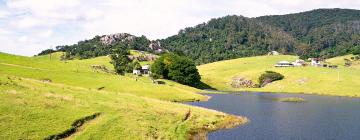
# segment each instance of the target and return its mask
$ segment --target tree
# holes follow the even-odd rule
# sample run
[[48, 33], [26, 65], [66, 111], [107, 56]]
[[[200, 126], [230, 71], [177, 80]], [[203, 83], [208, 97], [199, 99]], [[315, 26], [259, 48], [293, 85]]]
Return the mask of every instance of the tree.
[[164, 62], [164, 58], [167, 57], [166, 54], [164, 55], [159, 58], [151, 65], [151, 69], [152, 77], [157, 78], [162, 78], [166, 79], [168, 78], [167, 74], [168, 76], [168, 69], [167, 69], [165, 64]]
[[352, 54], [355, 55], [360, 55], [360, 44], [359, 46], [355, 46], [352, 51]]
[[176, 54], [167, 54], [163, 55], [152, 64], [151, 68], [152, 74], [154, 78], [163, 78], [171, 80], [178, 82], [182, 84], [188, 85], [196, 87], [200, 86], [200, 78], [201, 80], [200, 74], [199, 74], [194, 62], [188, 58], [184, 56], [180, 56]]
[[116, 45], [115, 45], [112, 51], [110, 56], [111, 60], [111, 64], [115, 65], [114, 66], [115, 72], [121, 75], [123, 75], [131, 69], [132, 70], [129, 66], [129, 65], [131, 61], [128, 57], [128, 56], [130, 53], [126, 46], [122, 44], [118, 44]]
[[132, 64], [133, 69], [138, 70], [140, 70], [142, 68], [139, 62], [137, 61], [133, 61]]

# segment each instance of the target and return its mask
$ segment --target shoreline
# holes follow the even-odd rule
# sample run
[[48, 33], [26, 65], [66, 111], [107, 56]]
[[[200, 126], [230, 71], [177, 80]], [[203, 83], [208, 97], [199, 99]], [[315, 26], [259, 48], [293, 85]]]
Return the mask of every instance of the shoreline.
[[188, 133], [187, 139], [192, 140], [207, 140], [208, 133], [223, 129], [230, 129], [244, 125], [245, 125], [251, 121], [246, 117], [227, 114], [224, 119], [224, 120], [215, 124], [215, 127], [210, 127], [207, 125], [204, 126], [200, 128], [192, 130], [189, 132]]
[[360, 95], [337, 95], [322, 93], [316, 93], [300, 92], [283, 92], [267, 91], [256, 91], [240, 90], [238, 91], [234, 90], [230, 91], [226, 91], [219, 90], [216, 92], [203, 92], [199, 94], [227, 94], [242, 93], [246, 92], [253, 93], [264, 93], [281, 94], [296, 94], [309, 95], [326, 96], [339, 97], [356, 98], [360, 98]]

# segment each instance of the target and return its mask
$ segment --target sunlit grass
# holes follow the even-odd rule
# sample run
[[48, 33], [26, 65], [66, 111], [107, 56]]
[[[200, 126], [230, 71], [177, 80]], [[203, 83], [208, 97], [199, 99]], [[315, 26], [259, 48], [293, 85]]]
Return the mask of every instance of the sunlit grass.
[[[309, 66], [305, 67], [275, 68], [273, 65], [277, 62], [282, 60], [293, 61], [297, 59], [297, 56], [282, 55], [278, 56], [263, 56], [243, 58], [217, 62], [199, 66], [198, 68], [202, 77], [203, 82], [219, 90], [242, 91], [280, 92], [293, 93], [321, 94], [320, 95], [350, 96], [360, 97], [360, 70], [357, 69], [341, 67], [337, 69], [314, 67]], [[274, 82], [262, 88], [232, 88], [230, 84], [233, 77], [238, 76], [245, 77], [252, 80], [256, 83], [258, 82], [258, 76], [265, 71], [274, 71], [282, 74], [286, 77], [282, 80]]]

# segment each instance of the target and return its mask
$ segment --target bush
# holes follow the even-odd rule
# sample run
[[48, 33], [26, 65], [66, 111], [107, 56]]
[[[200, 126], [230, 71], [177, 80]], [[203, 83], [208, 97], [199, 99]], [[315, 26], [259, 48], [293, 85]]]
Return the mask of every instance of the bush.
[[180, 56], [176, 54], [165, 54], [158, 59], [152, 64], [151, 69], [152, 74], [151, 76], [155, 78], [162, 78], [172, 80], [178, 82], [182, 84], [189, 85], [194, 87], [198, 87], [201, 84], [200, 79], [201, 78], [196, 67], [194, 62], [188, 58], [184, 56]]
[[117, 73], [124, 76], [125, 72], [131, 72], [132, 70], [131, 60], [129, 59], [127, 55], [131, 54], [130, 53], [126, 46], [119, 44], [121, 45], [116, 45], [114, 49], [112, 51], [110, 56], [111, 60], [111, 62], [109, 63], [113, 64], [116, 73]]
[[265, 85], [274, 81], [281, 80], [285, 77], [281, 74], [276, 72], [270, 71], [266, 71], [265, 73], [261, 74], [261, 75], [258, 80], [259, 80], [259, 83], [260, 87], [264, 87]]

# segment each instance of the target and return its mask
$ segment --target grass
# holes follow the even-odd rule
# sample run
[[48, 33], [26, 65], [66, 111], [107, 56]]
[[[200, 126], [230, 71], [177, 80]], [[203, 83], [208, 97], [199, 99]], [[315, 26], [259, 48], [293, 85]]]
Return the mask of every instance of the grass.
[[[52, 54], [52, 58], [50, 61], [49, 56], [29, 57], [18, 56], [0, 53], [0, 139], [43, 139], [49, 136], [62, 133], [71, 128], [73, 123], [78, 120], [97, 113], [101, 115], [86, 123], [73, 135], [68, 138], [73, 139], [185, 139], [189, 138], [189, 132], [193, 132], [205, 128], [209, 130], [221, 128], [226, 122], [230, 123], [245, 123], [247, 119], [228, 115], [224, 113], [212, 110], [171, 102], [170, 101], [201, 100], [207, 98], [194, 92], [201, 92], [196, 89], [173, 82], [167, 80], [165, 85], [160, 85], [152, 84], [150, 80], [146, 77], [140, 77], [137, 82], [133, 76], [120, 76], [91, 70], [90, 65], [104, 65], [111, 69], [111, 65], [107, 63], [109, 59], [105, 57], [83, 60], [75, 60], [64, 62], [58, 60], [60, 53]], [[184, 121], [184, 118], [189, 111], [191, 112], [189, 117]], [[51, 82], [40, 81], [43, 79], [51, 79]], [[99, 87], [106, 87], [99, 91]]]
[[360, 60], [356, 61], [355, 61], [351, 60], [352, 59], [350, 58], [355, 56], [353, 55], [344, 55], [346, 56], [342, 56], [331, 58], [325, 61], [333, 65], [337, 65], [341, 67], [346, 67], [344, 66], [345, 64], [344, 58], [345, 59], [347, 59], [352, 61], [350, 62], [353, 64], [348, 68], [352, 68], [360, 70]]
[[[313, 94], [326, 95], [341, 96], [360, 97], [360, 70], [358, 69], [341, 67], [337, 69], [314, 67], [309, 66], [305, 67], [275, 68], [273, 65], [279, 61], [285, 60], [290, 62], [296, 60], [298, 56], [282, 55], [277, 56], [262, 56], [243, 58], [236, 59], [216, 62], [199, 66], [198, 68], [202, 78], [202, 82], [203, 82], [219, 90], [232, 91], [247, 91], [268, 92], [291, 93], [300, 93]], [[274, 71], [282, 74], [286, 77], [282, 80], [274, 82], [262, 88], [232, 88], [230, 85], [232, 78], [237, 76], [244, 77], [251, 80], [256, 83], [258, 82], [258, 77], [265, 71]]]
[[195, 93], [202, 91], [188, 86], [186, 86], [167, 80], [162, 80], [166, 83], [162, 85], [153, 84], [149, 78], [145, 76], [136, 78], [136, 76], [130, 74], [126, 76], [122, 76], [101, 72], [97, 72], [91, 69], [91, 65], [104, 65], [112, 71], [113, 67], [109, 62], [110, 60], [107, 56], [90, 59], [65, 61], [59, 61], [60, 53], [51, 54], [53, 55], [51, 61], [49, 55], [37, 57], [25, 57], [6, 54], [0, 54], [0, 73], [22, 77], [41, 80], [42, 79], [50, 79], [56, 83], [61, 83], [74, 86], [80, 86], [85, 88], [94, 89], [104, 87], [103, 90], [116, 92], [127, 93], [145, 97], [149, 97], [163, 100], [174, 101], [206, 100], [206, 97]]

